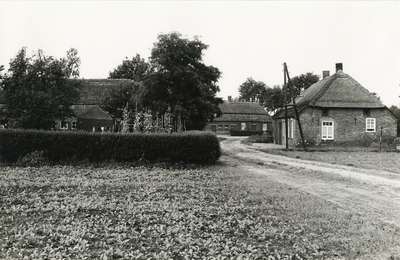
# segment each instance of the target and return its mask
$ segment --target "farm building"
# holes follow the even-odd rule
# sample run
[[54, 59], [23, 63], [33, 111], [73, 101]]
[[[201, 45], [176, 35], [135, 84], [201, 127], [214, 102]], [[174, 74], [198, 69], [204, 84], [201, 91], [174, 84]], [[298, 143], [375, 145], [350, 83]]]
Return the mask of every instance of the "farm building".
[[[304, 91], [300, 96], [296, 98], [296, 107], [297, 107], [305, 141], [307, 146], [374, 147], [396, 148], [397, 118], [375, 95], [371, 93], [350, 76], [342, 71], [342, 63], [336, 64], [336, 73], [329, 77], [329, 71], [324, 71], [324, 76], [322, 80], [314, 84]], [[293, 106], [288, 106], [288, 147], [294, 147], [301, 146], [301, 137]], [[274, 115], [274, 137], [276, 143], [286, 145], [285, 109], [282, 109]]]
[[219, 117], [214, 118], [213, 122], [208, 122], [205, 129], [206, 130], [212, 131], [218, 134], [229, 134], [229, 129], [240, 130], [265, 131], [272, 131], [272, 119], [268, 113], [264, 109], [260, 104], [253, 102], [248, 102], [232, 101], [231, 97], [228, 97], [228, 101], [224, 101], [219, 107], [221, 109], [222, 115]]
[[131, 85], [133, 90], [136, 83], [132, 80], [120, 79], [78, 79], [81, 84], [78, 101], [72, 107], [75, 117], [67, 119], [63, 121], [56, 121], [56, 130], [73, 130], [94, 131], [98, 132], [103, 131], [121, 131], [121, 118], [114, 118], [100, 107], [105, 98], [108, 96], [111, 90], [122, 87], [127, 85]]
[[[59, 119], [55, 123], [55, 130], [67, 130], [100, 131], [117, 131], [121, 130], [121, 118], [114, 118], [101, 108], [104, 99], [107, 97], [111, 90], [122, 87], [128, 86], [132, 86], [132, 90], [137, 84], [132, 80], [120, 79], [72, 79], [80, 82], [79, 98], [77, 102], [71, 107], [74, 112], [75, 116], [61, 121]], [[0, 116], [3, 121], [7, 116], [7, 112], [4, 108], [5, 101], [4, 96], [0, 90]]]

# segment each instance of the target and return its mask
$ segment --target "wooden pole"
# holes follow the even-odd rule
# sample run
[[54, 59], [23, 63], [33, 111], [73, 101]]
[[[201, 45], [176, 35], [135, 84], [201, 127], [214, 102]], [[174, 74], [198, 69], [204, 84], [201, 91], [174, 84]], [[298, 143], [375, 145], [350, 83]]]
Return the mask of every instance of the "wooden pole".
[[284, 63], [284, 97], [285, 115], [285, 146], [287, 150], [288, 148], [288, 119], [287, 102], [287, 92], [286, 75], [286, 63]]
[[[293, 105], [295, 112], [296, 118], [298, 123], [300, 135], [301, 136], [303, 148], [306, 149], [306, 147], [303, 133], [299, 116], [295, 100], [296, 97], [294, 93], [293, 96]], [[289, 83], [291, 80], [286, 66], [286, 71]]]

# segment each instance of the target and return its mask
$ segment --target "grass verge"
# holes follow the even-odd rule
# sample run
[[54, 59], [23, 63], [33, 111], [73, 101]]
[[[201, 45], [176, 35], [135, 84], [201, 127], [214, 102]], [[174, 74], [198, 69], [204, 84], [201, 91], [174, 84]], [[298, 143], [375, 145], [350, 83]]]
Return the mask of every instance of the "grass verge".
[[197, 169], [185, 170], [168, 170], [159, 168], [99, 167], [73, 167], [65, 166], [32, 168], [2, 167], [0, 178], [0, 259], [20, 259], [26, 257], [30, 259], [111, 259], [312, 259], [376, 259], [381, 256], [399, 259], [400, 230], [382, 223], [375, 219], [353, 212], [344, 211], [336, 206], [311, 195], [302, 193], [292, 188], [269, 181], [265, 176], [241, 172], [233, 167], [219, 165]]

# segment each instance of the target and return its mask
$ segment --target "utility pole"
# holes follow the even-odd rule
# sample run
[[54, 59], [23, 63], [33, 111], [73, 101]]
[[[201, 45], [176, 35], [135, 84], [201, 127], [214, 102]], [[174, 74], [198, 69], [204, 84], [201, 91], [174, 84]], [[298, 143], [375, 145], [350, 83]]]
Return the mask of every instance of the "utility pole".
[[[296, 118], [298, 123], [300, 135], [302, 140], [303, 148], [306, 149], [306, 147], [303, 133], [299, 116], [295, 100], [296, 98], [296, 97], [293, 93], [293, 105], [295, 112]], [[290, 78], [289, 73], [287, 68], [286, 63], [284, 63], [285, 69], [285, 76], [286, 74], [289, 82], [291, 81]], [[287, 114], [285, 114], [286, 119], [287, 121]], [[285, 109], [287, 109], [287, 105], [286, 103]], [[292, 91], [291, 91], [292, 93], [294, 92]], [[286, 90], [285, 93], [286, 95]], [[285, 82], [286, 84], [286, 81]]]
[[288, 148], [288, 119], [287, 102], [287, 91], [286, 74], [286, 63], [282, 64], [284, 65], [284, 97], [285, 115], [285, 146], [287, 150]]

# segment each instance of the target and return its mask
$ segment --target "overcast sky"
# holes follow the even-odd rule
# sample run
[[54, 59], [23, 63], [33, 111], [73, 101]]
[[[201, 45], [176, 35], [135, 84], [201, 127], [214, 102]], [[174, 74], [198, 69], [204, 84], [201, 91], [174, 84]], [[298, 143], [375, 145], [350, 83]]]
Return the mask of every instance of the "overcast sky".
[[228, 95], [238, 97], [238, 88], [249, 76], [270, 86], [283, 85], [283, 62], [287, 63], [291, 77], [310, 72], [321, 75], [323, 70], [330, 70], [331, 76], [335, 71], [335, 63], [343, 63], [343, 71], [351, 76], [371, 92], [376, 92], [387, 106], [400, 104], [400, 1], [357, 1], [353, 2], [339, 1], [280, 1], [165, 1], [161, 2], [127, 1], [118, 2], [104, 1], [20, 1], [16, 2], [0, 1], [0, 65], [4, 65], [8, 69], [9, 62], [23, 46], [27, 46], [29, 55], [41, 48], [46, 54], [60, 58], [66, 56], [66, 51], [72, 47], [77, 49], [81, 59], [80, 76], [84, 78], [107, 78], [109, 72], [119, 65], [125, 57], [132, 58], [137, 53], [147, 60], [158, 33], [169, 33], [175, 31], [190, 39], [199, 35], [202, 42], [210, 46], [204, 53], [204, 63], [219, 68], [223, 74], [219, 84], [221, 91], [218, 95], [226, 99]]

